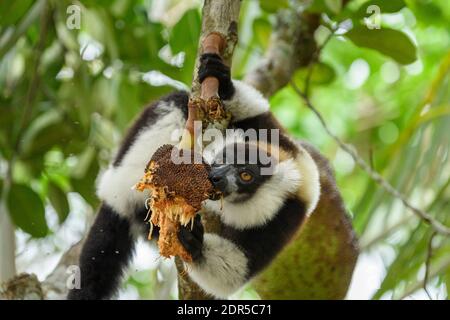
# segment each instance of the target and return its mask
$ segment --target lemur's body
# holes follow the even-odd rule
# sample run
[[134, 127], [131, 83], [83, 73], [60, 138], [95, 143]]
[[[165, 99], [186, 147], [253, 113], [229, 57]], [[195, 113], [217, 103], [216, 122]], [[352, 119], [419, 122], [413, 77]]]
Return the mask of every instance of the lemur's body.
[[[245, 201], [235, 201], [233, 197], [225, 197], [222, 211], [219, 202], [208, 201], [205, 207], [218, 213], [223, 223], [223, 230], [220, 235], [204, 234], [198, 219], [193, 230], [182, 229], [180, 240], [197, 258], [188, 267], [189, 274], [204, 290], [218, 297], [226, 297], [238, 289], [272, 260], [300, 227], [305, 218], [315, 208], [320, 191], [317, 167], [308, 153], [280, 130], [278, 167], [273, 175], [265, 177], [263, 182], [252, 190]], [[101, 177], [98, 184], [98, 195], [102, 202], [98, 215], [90, 231], [80, 257], [81, 279], [81, 289], [70, 290], [69, 299], [108, 299], [117, 290], [124, 270], [132, 256], [135, 240], [149, 231], [144, 221], [147, 211], [144, 204], [148, 194], [137, 192], [131, 188], [141, 177], [146, 164], [158, 147], [164, 144], [174, 144], [173, 133], [183, 128], [187, 117], [188, 92], [177, 92], [165, 97], [144, 110], [127, 135], [112, 164]], [[207, 56], [203, 60], [199, 75], [201, 79], [209, 75], [219, 78], [220, 88], [219, 92], [226, 109], [232, 113], [231, 129], [282, 129], [270, 112], [268, 101], [254, 88], [236, 81], [231, 82], [228, 70], [213, 56]]]

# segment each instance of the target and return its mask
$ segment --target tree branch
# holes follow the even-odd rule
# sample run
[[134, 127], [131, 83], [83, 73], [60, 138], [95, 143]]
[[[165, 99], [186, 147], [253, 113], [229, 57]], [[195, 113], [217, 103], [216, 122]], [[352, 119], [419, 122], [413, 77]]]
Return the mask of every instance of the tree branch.
[[[194, 137], [193, 126], [193, 120], [199, 120], [196, 108], [198, 104], [192, 102], [200, 97], [203, 102], [217, 96], [219, 82], [214, 78], [206, 78], [201, 86], [197, 77], [197, 72], [199, 64], [199, 59], [202, 53], [215, 53], [220, 54], [226, 63], [231, 64], [231, 60], [234, 49], [237, 43], [237, 30], [240, 7], [240, 0], [225, 0], [219, 1], [209, 0], [205, 0], [202, 12], [202, 27], [196, 65], [194, 73], [191, 97], [189, 104], [189, 115], [185, 132], [190, 131], [191, 139]], [[178, 272], [178, 279], [179, 299], [191, 300], [208, 299], [214, 298], [207, 294], [195, 283], [189, 278], [180, 257], [176, 257], [175, 262]], [[212, 232], [217, 233], [220, 229], [220, 222], [217, 215], [206, 213], [202, 215], [202, 221], [206, 232]], [[228, 123], [224, 124], [219, 122], [213, 124], [219, 127], [226, 127]], [[185, 141], [184, 134], [180, 145], [187, 145]], [[193, 140], [191, 140], [191, 147], [193, 144]]]
[[281, 10], [276, 16], [276, 25], [271, 36], [269, 47], [263, 59], [256, 68], [247, 74], [244, 80], [251, 85], [260, 91], [267, 97], [271, 96], [278, 90], [286, 85], [291, 78], [293, 73], [299, 68], [310, 64], [316, 51], [316, 43], [314, 39], [314, 33], [320, 24], [320, 16], [316, 14], [304, 13], [299, 13], [292, 10]]

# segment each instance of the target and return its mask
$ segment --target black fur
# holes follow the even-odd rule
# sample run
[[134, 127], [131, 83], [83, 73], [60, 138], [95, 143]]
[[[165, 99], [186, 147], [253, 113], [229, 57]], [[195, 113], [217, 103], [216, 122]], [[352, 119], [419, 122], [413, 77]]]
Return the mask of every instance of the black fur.
[[191, 231], [191, 226], [189, 225], [185, 226], [181, 226], [178, 234], [178, 238], [183, 246], [192, 257], [193, 261], [198, 261], [202, 256], [203, 239], [204, 235], [204, 230], [203, 226], [201, 222], [200, 215], [196, 215], [194, 219], [194, 223]]
[[[198, 76], [201, 83], [206, 77], [211, 76], [216, 77], [219, 81], [219, 95], [222, 100], [229, 100], [234, 94], [235, 90], [230, 73], [230, 68], [224, 64], [220, 56], [216, 54], [203, 54], [200, 59], [200, 64]], [[236, 129], [243, 129], [244, 131], [248, 129], [280, 129], [280, 147], [293, 154], [298, 153], [298, 148], [294, 142], [288, 138], [284, 129], [270, 111], [257, 116], [233, 123], [233, 127]], [[271, 143], [270, 139], [270, 135], [268, 135], [268, 143]]]
[[[237, 166], [237, 175], [236, 179], [238, 188], [238, 193], [245, 196], [239, 199], [241, 201], [245, 201], [252, 197], [259, 189], [270, 177], [270, 175], [261, 175], [261, 167], [257, 165], [252, 164], [245, 165]], [[239, 176], [242, 171], [245, 171], [252, 175], [252, 180], [248, 182], [243, 181]]]
[[[280, 148], [292, 154], [296, 154], [299, 150], [297, 146], [286, 134], [284, 129], [281, 125], [276, 119], [270, 111], [267, 112], [254, 117], [245, 119], [241, 121], [235, 122], [233, 124], [233, 129], [241, 129], [245, 130], [252, 129], [258, 130], [259, 129], [268, 129], [266, 130], [279, 129], [280, 131], [279, 140], [279, 144]], [[267, 133], [267, 142], [271, 144], [271, 135]]]
[[204, 79], [211, 76], [217, 78], [219, 81], [219, 88], [218, 92], [221, 99], [226, 100], [230, 99], [233, 95], [235, 91], [231, 78], [230, 68], [224, 64], [220, 56], [216, 54], [209, 53], [203, 54], [200, 58], [200, 65], [198, 70], [198, 74], [199, 82], [202, 83]]
[[169, 94], [145, 108], [129, 130], [123, 141], [119, 150], [116, 155], [113, 165], [115, 167], [119, 166], [121, 162], [138, 135], [139, 131], [156, 123], [161, 116], [164, 116], [165, 113], [160, 110], [161, 102], [165, 102], [165, 104], [173, 102], [174, 106], [182, 111], [185, 118], [187, 120], [188, 110], [187, 106], [189, 97], [188, 92], [182, 91], [177, 91]]
[[[68, 299], [108, 299], [117, 291], [124, 270], [132, 257], [135, 239], [130, 232], [130, 223], [144, 226], [143, 230], [146, 237], [149, 229], [143, 224], [148, 211], [143, 206], [136, 209], [130, 220], [121, 217], [110, 207], [105, 203], [100, 206], [98, 215], [85, 243], [80, 257], [81, 279], [81, 290], [74, 289], [69, 292]], [[298, 228], [303, 218], [304, 206], [296, 200], [289, 200], [278, 215], [269, 224], [264, 227], [241, 231], [226, 227], [223, 234], [244, 250], [249, 259], [251, 274], [258, 272], [274, 257]], [[113, 162], [113, 166], [119, 166], [142, 129], [154, 125], [168, 110], [160, 108], [164, 104], [172, 102], [175, 108], [180, 108], [186, 120], [188, 111], [187, 107], [189, 96], [187, 92], [180, 91], [170, 94], [149, 106], [144, 110], [129, 130]], [[199, 79], [203, 80], [210, 75], [219, 79], [219, 95], [224, 100], [230, 99], [235, 91], [231, 80], [229, 67], [223, 64], [220, 58], [214, 55], [202, 55], [199, 71]], [[195, 260], [201, 259], [201, 249], [203, 242], [203, 227], [200, 220], [196, 218], [193, 230], [183, 228], [179, 235], [179, 239], [192, 255]], [[248, 129], [282, 129], [270, 112], [248, 119], [233, 123], [233, 128]], [[288, 151], [297, 152], [297, 147], [280, 131], [280, 146]], [[157, 238], [159, 229], [155, 227], [152, 237]]]
[[130, 225], [128, 221], [118, 215], [112, 208], [105, 204], [102, 204], [93, 225], [90, 230], [80, 256], [81, 282], [81, 289], [73, 289], [69, 291], [68, 299], [76, 300], [81, 299], [106, 299], [112, 296], [117, 290], [120, 284], [123, 269], [127, 266], [133, 254], [134, 248], [134, 240], [130, 233]]
[[248, 260], [248, 267], [249, 269], [248, 278], [252, 277], [268, 265], [288, 242], [299, 229], [305, 218], [305, 204], [297, 199], [287, 199], [281, 209], [273, 219], [263, 226], [249, 229], [239, 230], [227, 225], [223, 226], [221, 235], [236, 244], [245, 254]]
[[[242, 202], [247, 200], [258, 191], [259, 187], [263, 185], [271, 176], [269, 173], [262, 174], [262, 168], [268, 169], [270, 166], [275, 167], [275, 159], [269, 153], [260, 154], [265, 151], [258, 148], [257, 144], [236, 142], [233, 144], [227, 145], [220, 154], [218, 154], [211, 167], [209, 178], [216, 189], [222, 192], [224, 196], [228, 196], [231, 191], [237, 189], [239, 197], [234, 199], [234, 202]], [[243, 171], [253, 176], [250, 181], [243, 181], [240, 176]], [[230, 186], [230, 181], [229, 176], [234, 176], [235, 186]]]
[[[234, 176], [238, 195], [239, 193], [239, 198], [234, 200], [234, 202], [239, 202], [246, 201], [258, 191], [259, 187], [263, 185], [271, 176], [269, 175], [263, 175], [261, 172], [262, 164], [232, 164], [220, 165], [213, 163], [210, 170], [209, 178], [216, 189], [222, 192], [224, 196], [228, 196], [231, 189], [230, 189], [228, 176]], [[245, 171], [253, 177], [250, 181], [243, 181], [240, 176], [240, 174]]]

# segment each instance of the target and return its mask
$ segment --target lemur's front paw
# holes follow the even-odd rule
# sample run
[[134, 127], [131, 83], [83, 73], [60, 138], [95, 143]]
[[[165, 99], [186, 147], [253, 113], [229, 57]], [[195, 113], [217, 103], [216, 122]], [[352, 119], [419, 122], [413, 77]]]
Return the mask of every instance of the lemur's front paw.
[[197, 214], [195, 218], [194, 217], [194, 222], [191, 231], [191, 225], [189, 224], [186, 226], [181, 226], [178, 234], [178, 238], [181, 243], [188, 253], [191, 255], [194, 262], [199, 260], [202, 256], [203, 241], [204, 229], [201, 220], [200, 215]]
[[204, 79], [211, 76], [217, 78], [219, 81], [219, 95], [222, 100], [228, 100], [233, 96], [234, 92], [234, 87], [231, 78], [230, 68], [224, 64], [220, 56], [216, 54], [211, 53], [201, 54], [200, 60], [200, 64], [198, 72], [198, 77], [201, 84]]

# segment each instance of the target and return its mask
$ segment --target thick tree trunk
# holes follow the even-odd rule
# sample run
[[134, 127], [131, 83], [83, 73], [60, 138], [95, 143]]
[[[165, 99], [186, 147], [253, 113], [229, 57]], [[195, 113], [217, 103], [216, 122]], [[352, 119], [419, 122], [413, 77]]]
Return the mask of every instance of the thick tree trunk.
[[[232, 54], [237, 43], [238, 37], [237, 31], [240, 7], [240, 0], [223, 0], [219, 1], [211, 0], [205, 0], [202, 12], [202, 25], [196, 66], [194, 72], [191, 97], [201, 97], [205, 99], [210, 97], [211, 87], [215, 87], [217, 93], [218, 84], [216, 79], [211, 79], [211, 83], [205, 86], [205, 82], [209, 79], [205, 79], [204, 85], [201, 86], [197, 78], [197, 72], [200, 55], [204, 52], [211, 52], [220, 51], [221, 56], [228, 65], [231, 65]], [[178, 285], [179, 299], [191, 300], [212, 299], [212, 297], [208, 295], [196, 284], [189, 278], [185, 269], [182, 261], [177, 257], [175, 261], [178, 272]], [[220, 229], [220, 223], [219, 218], [215, 215], [205, 213], [201, 216], [206, 232], [218, 233]], [[219, 38], [212, 37], [212, 42], [216, 41], [222, 43], [208, 43], [211, 35], [219, 35]]]

